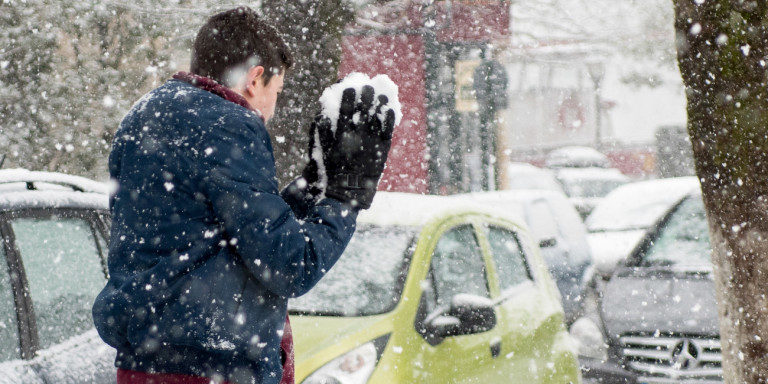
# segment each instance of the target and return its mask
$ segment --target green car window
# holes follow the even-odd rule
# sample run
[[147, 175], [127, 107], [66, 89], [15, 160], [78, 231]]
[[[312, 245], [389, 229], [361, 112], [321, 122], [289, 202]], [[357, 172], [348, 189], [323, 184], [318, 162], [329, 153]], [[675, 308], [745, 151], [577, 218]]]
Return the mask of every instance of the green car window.
[[93, 327], [91, 307], [97, 295], [107, 282], [91, 224], [83, 219], [51, 216], [47, 218], [21, 218], [13, 220], [11, 224], [27, 277], [30, 293], [34, 307], [41, 349], [46, 348], [73, 336], [84, 332]]
[[432, 269], [433, 281], [438, 306], [449, 305], [451, 298], [457, 294], [471, 294], [483, 297], [490, 297], [486, 277], [485, 264], [473, 228], [468, 225], [452, 229], [443, 234], [436, 246], [432, 258]]
[[13, 359], [17, 359], [21, 357], [20, 350], [17, 318], [13, 295], [8, 263], [7, 263], [4, 244], [0, 244], [0, 361], [4, 361]]
[[488, 239], [497, 273], [499, 280], [500, 289], [503, 291], [527, 281], [531, 280], [529, 269], [526, 262], [525, 256], [517, 239], [513, 232], [502, 228], [491, 226], [488, 230]]

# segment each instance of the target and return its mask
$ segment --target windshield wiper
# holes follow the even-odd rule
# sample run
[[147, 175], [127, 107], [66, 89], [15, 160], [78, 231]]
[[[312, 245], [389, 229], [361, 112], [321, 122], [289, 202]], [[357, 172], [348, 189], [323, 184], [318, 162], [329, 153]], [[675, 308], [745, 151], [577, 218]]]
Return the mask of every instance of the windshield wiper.
[[293, 309], [289, 309], [288, 313], [291, 315], [316, 316], [341, 317], [349, 316], [350, 315], [341, 311], [319, 310], [313, 310]]
[[639, 266], [644, 273], [660, 275], [691, 276], [701, 276], [701, 277], [709, 275], [712, 271], [711, 267], [703, 266], [695, 266], [682, 264], [669, 260], [644, 260]]

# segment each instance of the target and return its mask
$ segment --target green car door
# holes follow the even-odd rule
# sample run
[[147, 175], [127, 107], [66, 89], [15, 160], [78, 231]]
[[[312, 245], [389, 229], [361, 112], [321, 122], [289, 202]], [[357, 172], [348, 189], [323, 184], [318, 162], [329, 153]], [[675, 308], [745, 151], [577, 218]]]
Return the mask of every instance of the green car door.
[[[413, 365], [413, 382], [430, 383], [576, 383], [579, 377], [578, 368], [563, 322], [563, 315], [557, 291], [540, 257], [528, 257], [528, 253], [536, 252], [528, 237], [505, 221], [495, 221], [491, 218], [473, 215], [462, 222], [447, 223], [436, 231], [427, 270], [421, 283], [422, 293], [415, 321], [418, 337], [414, 342], [418, 352], [409, 363]], [[484, 299], [493, 304], [495, 324], [479, 332], [445, 337], [434, 337], [426, 332], [424, 323], [432, 321], [435, 313], [440, 313], [440, 309], [450, 307], [455, 297], [469, 298], [480, 302]]]
[[494, 367], [506, 380], [502, 382], [549, 383], [566, 383], [578, 380], [579, 374], [576, 358], [567, 335], [557, 289], [540, 257], [533, 257], [538, 248], [533, 246], [530, 238], [523, 232], [503, 222], [489, 220], [480, 225], [480, 239], [490, 255], [489, 272], [492, 295], [499, 313], [497, 326], [501, 334], [498, 341], [503, 359], [494, 360]]
[[421, 284], [423, 291], [416, 323], [421, 339], [417, 341], [421, 352], [412, 363], [417, 367], [424, 367], [417, 382], [430, 383], [492, 383], [499, 382], [502, 373], [492, 369], [493, 361], [501, 356], [498, 350], [499, 332], [496, 325], [488, 331], [445, 337], [435, 337], [428, 334], [422, 323], [430, 321], [429, 317], [440, 308], [448, 308], [456, 295], [490, 301], [491, 297], [485, 256], [480, 245], [474, 225], [470, 221], [448, 226], [439, 231], [429, 262], [429, 268]]

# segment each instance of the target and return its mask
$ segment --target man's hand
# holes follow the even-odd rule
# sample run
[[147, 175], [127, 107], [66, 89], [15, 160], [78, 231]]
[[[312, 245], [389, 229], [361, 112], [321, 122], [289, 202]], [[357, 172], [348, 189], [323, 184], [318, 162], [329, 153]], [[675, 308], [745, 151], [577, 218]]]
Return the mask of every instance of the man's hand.
[[387, 105], [389, 101], [385, 95], [380, 95], [374, 99], [375, 91], [372, 86], [366, 85], [362, 89], [359, 101], [354, 88], [348, 88], [343, 91], [338, 120], [335, 127], [329, 119], [322, 115], [317, 115], [310, 132], [310, 141], [319, 140], [319, 152], [317, 146], [311, 146], [312, 160], [305, 171], [305, 177], [310, 184], [316, 181], [325, 186], [325, 195], [349, 203], [354, 207], [365, 209], [369, 208], [387, 159], [395, 123], [395, 112]]

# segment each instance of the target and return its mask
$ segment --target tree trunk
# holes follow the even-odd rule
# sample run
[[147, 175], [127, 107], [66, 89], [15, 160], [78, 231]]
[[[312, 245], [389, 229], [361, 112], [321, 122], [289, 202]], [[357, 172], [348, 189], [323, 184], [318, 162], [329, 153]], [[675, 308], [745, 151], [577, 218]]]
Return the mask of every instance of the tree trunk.
[[352, 20], [353, 14], [346, 0], [263, 0], [262, 10], [267, 20], [276, 27], [288, 44], [294, 57], [294, 66], [286, 75], [284, 90], [279, 99], [275, 117], [269, 123], [269, 130], [275, 145], [275, 153], [278, 175], [282, 184], [287, 183], [301, 171], [306, 160], [308, 141], [308, 127], [315, 114], [319, 112], [318, 100], [324, 88], [336, 81], [338, 77], [338, 67], [341, 56], [341, 39], [343, 27]]
[[688, 128], [692, 143], [697, 174], [701, 181], [704, 202], [707, 212], [713, 250], [714, 276], [717, 293], [725, 378], [728, 383], [768, 383], [768, 260], [768, 75], [768, 6], [764, 0], [673, 0], [675, 5], [675, 21], [678, 49], [678, 60], [687, 95]]

